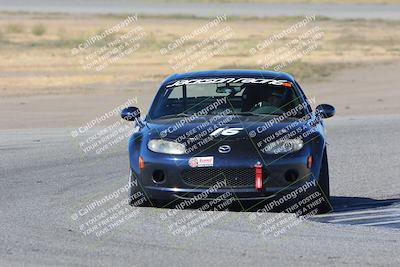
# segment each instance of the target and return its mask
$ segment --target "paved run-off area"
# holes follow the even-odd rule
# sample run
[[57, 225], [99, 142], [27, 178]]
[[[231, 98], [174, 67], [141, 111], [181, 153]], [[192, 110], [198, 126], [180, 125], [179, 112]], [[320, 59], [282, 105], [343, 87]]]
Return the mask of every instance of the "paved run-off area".
[[[4, 266], [25, 264], [41, 266], [46, 265], [118, 265], [146, 266], [150, 264], [188, 265], [217, 264], [288, 265], [334, 264], [399, 266], [400, 262], [398, 255], [400, 251], [400, 233], [398, 223], [382, 223], [376, 226], [353, 225], [360, 223], [369, 223], [399, 220], [399, 209], [396, 203], [400, 200], [398, 175], [400, 152], [399, 134], [400, 117], [395, 115], [352, 119], [344, 117], [327, 121], [331, 177], [332, 204], [336, 211], [327, 216], [304, 221], [278, 236], [260, 234], [257, 225], [259, 219], [261, 223], [277, 214], [267, 213], [258, 216], [256, 222], [249, 219], [250, 212], [228, 212], [197, 232], [189, 236], [172, 234], [169, 228], [174, 219], [160, 221], [160, 216], [166, 213], [167, 209], [138, 208], [135, 216], [115, 227], [108, 234], [98, 238], [84, 235], [71, 217], [79, 207], [85, 206], [98, 197], [112, 193], [126, 184], [128, 175], [128, 159], [125, 140], [102, 155], [84, 154], [70, 135], [70, 129], [1, 130], [0, 135], [1, 164], [0, 183], [0, 215], [0, 264]], [[347, 210], [356, 220], [343, 221], [348, 215], [343, 215]], [[183, 216], [191, 210], [177, 211], [177, 216]], [[368, 220], [356, 218], [370, 216]], [[135, 209], [127, 206], [130, 212]]]

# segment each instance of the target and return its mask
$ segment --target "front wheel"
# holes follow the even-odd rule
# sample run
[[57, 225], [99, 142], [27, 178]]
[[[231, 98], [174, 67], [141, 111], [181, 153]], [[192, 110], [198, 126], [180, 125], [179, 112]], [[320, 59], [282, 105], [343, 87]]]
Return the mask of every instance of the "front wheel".
[[133, 172], [131, 170], [130, 174], [129, 183], [129, 204], [130, 206], [139, 207], [150, 207], [154, 206], [154, 200], [150, 199], [146, 194], [141, 188], [139, 181]]
[[322, 204], [318, 209], [318, 213], [321, 214], [329, 212], [332, 210], [330, 203], [330, 194], [329, 179], [329, 175], [328, 160], [326, 148], [325, 148], [323, 153], [323, 157], [321, 165], [319, 177], [318, 182], [318, 187], [321, 192], [322, 193], [325, 200]]
[[329, 177], [328, 159], [327, 154], [326, 148], [325, 148], [322, 161], [319, 178], [318, 181], [319, 186], [326, 199], [329, 201], [330, 197]]

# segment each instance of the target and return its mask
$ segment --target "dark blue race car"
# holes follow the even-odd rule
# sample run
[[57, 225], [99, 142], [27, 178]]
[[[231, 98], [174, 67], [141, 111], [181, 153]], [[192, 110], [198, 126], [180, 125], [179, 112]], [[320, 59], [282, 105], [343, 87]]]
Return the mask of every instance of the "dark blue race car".
[[313, 100], [308, 100], [297, 82], [289, 74], [276, 72], [253, 70], [219, 70], [184, 73], [171, 75], [163, 81], [145, 118], [141, 118], [139, 108], [129, 107], [121, 111], [121, 117], [127, 120], [135, 121], [139, 130], [129, 138], [130, 180], [131, 187], [130, 194], [132, 205], [138, 193], [144, 195], [147, 201], [153, 205], [170, 201], [185, 200], [208, 191], [203, 200], [215, 199], [227, 192], [231, 192], [237, 201], [264, 201], [277, 194], [289, 193], [299, 189], [306, 184], [314, 184], [329, 201], [329, 177], [324, 124], [321, 119], [334, 116], [335, 108], [327, 104], [318, 105], [313, 112], [311, 105]]

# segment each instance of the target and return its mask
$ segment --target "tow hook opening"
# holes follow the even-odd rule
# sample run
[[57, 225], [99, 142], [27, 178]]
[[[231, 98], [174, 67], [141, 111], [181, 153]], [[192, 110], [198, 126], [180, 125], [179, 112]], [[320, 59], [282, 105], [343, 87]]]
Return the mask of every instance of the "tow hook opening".
[[158, 169], [153, 172], [152, 178], [155, 183], [161, 183], [165, 181], [165, 175], [163, 170], [160, 170]]
[[289, 182], [294, 182], [298, 179], [299, 175], [298, 171], [296, 170], [291, 169], [291, 170], [286, 171], [285, 176], [285, 180]]

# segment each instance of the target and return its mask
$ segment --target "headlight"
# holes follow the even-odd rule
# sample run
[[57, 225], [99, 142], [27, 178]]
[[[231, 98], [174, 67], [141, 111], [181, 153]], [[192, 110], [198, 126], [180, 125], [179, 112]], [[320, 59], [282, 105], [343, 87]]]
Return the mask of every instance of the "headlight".
[[163, 140], [159, 139], [153, 139], [148, 142], [148, 149], [154, 152], [161, 153], [178, 155], [183, 154], [186, 152], [185, 145], [176, 142]]
[[300, 139], [289, 139], [285, 140], [279, 140], [268, 144], [263, 150], [264, 153], [269, 154], [279, 154], [290, 153], [298, 151], [303, 147], [303, 141]]

